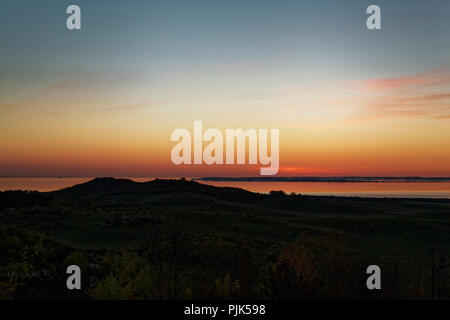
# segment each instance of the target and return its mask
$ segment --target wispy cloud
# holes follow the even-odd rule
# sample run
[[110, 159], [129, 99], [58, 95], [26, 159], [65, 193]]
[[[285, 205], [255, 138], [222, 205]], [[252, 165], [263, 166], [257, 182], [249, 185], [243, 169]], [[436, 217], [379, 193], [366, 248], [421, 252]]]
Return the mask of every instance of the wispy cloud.
[[400, 77], [387, 78], [364, 80], [352, 83], [352, 87], [362, 93], [364, 97], [362, 103], [364, 107], [362, 113], [351, 120], [363, 120], [393, 117], [423, 117], [435, 119], [447, 119], [450, 113], [450, 68], [441, 68], [424, 73]]
[[423, 88], [442, 85], [450, 83], [450, 68], [439, 68], [431, 71], [412, 75], [397, 77], [362, 80], [354, 82], [354, 84], [362, 89], [374, 91], [387, 90], [399, 90], [418, 87]]

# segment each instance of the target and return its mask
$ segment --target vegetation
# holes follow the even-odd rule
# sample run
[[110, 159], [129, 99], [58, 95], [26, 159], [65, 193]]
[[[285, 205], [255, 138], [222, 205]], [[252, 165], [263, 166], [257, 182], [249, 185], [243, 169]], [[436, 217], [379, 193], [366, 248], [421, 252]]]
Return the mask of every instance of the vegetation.
[[[443, 199], [371, 199], [305, 196], [275, 191], [267, 195], [254, 193], [239, 189], [214, 187], [187, 180], [156, 180], [144, 183], [108, 178], [101, 178], [70, 188], [48, 193], [14, 191], [0, 192], [0, 299], [250, 299], [450, 299], [450, 201]], [[369, 291], [366, 287], [366, 267], [372, 264], [380, 265], [382, 272], [382, 290]], [[79, 265], [82, 270], [82, 290], [66, 290], [66, 267], [71, 264]]]

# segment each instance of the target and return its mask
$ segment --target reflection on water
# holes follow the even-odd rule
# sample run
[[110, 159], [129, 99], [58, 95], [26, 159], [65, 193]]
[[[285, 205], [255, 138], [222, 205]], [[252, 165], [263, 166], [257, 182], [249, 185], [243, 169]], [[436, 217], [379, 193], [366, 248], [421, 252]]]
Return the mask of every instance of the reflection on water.
[[57, 190], [92, 180], [92, 178], [0, 178], [0, 191], [11, 190], [34, 190], [44, 192]]
[[[349, 183], [304, 182], [259, 182], [237, 181], [209, 181], [200, 183], [223, 187], [236, 187], [256, 192], [267, 193], [272, 190], [282, 190], [287, 193], [297, 193], [315, 195], [356, 196], [367, 197], [396, 197], [450, 198], [450, 182], [409, 182]], [[52, 191], [86, 182], [93, 178], [0, 178], [0, 191], [9, 190], [25, 190]], [[155, 178], [129, 178], [135, 181], [142, 182], [151, 180]]]
[[267, 193], [273, 190], [282, 190], [287, 193], [296, 193], [314, 195], [358, 196], [365, 197], [411, 197], [415, 198], [419, 197], [432, 198], [450, 198], [450, 182], [373, 182], [352, 183], [302, 182], [242, 182], [208, 181], [207, 184], [218, 186], [229, 186], [236, 187], [256, 192]]

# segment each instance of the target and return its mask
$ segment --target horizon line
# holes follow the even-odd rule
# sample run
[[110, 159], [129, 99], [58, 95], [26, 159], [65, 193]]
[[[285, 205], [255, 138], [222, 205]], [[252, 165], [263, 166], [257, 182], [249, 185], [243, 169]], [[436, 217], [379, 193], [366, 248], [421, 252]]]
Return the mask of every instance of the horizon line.
[[175, 176], [125, 176], [103, 175], [97, 176], [0, 176], [0, 179], [9, 179], [7, 178], [16, 179], [28, 178], [41, 179], [88, 179], [105, 178], [128, 179], [138, 178], [140, 179], [144, 178], [155, 179], [177, 179], [186, 178], [194, 180], [209, 179], [261, 179], [265, 180], [284, 179], [294, 179], [292, 178], [308, 179], [353, 178], [365, 178], [374, 179], [378, 178], [389, 179], [450, 179], [450, 176], [417, 176], [413, 175], [403, 176], [363, 175], [341, 175], [319, 176], [308, 175], [304, 176], [299, 175], [293, 176], [221, 176], [185, 176], [181, 175]]

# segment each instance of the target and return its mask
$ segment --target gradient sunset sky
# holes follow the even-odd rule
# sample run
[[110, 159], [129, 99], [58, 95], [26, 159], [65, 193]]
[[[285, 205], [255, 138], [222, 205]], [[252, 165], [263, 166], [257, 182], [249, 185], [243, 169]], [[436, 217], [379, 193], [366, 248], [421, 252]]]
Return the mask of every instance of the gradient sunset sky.
[[[289, 176], [313, 175], [317, 176], [348, 175], [371, 176], [450, 176], [450, 0], [342, 1], [258, 1], [242, 0], [124, 1], [2, 0], [0, 6], [0, 177], [82, 177], [105, 176], [140, 177], [199, 176], [259, 176], [259, 167], [220, 165], [175, 166], [170, 160], [170, 150], [176, 144], [170, 141], [171, 132], [179, 127], [193, 131], [193, 120], [201, 120], [206, 128], [278, 128], [280, 132], [280, 175]], [[66, 30], [66, 7], [77, 3], [82, 9], [82, 31]], [[366, 7], [377, 3], [382, 9], [382, 30], [371, 31], [366, 28]]]

